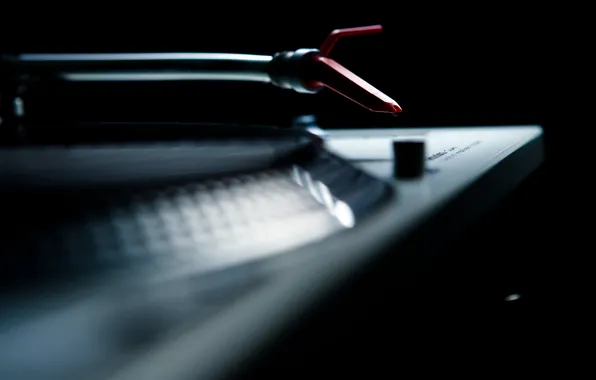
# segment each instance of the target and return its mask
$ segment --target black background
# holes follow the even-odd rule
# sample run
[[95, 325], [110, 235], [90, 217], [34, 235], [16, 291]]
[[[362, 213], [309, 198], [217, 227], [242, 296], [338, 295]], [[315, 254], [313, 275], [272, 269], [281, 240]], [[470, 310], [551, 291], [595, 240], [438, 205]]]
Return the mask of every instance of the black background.
[[[272, 16], [221, 16], [218, 10], [189, 15], [190, 9], [186, 12], [166, 12], [162, 16], [113, 17], [96, 16], [47, 18], [14, 29], [3, 42], [5, 51], [56, 52], [178, 51], [201, 52], [229, 52], [267, 54], [304, 47], [319, 47], [328, 33], [335, 28], [380, 24], [384, 26], [384, 34], [377, 36], [354, 37], [339, 42], [331, 57], [399, 102], [406, 111], [397, 119], [372, 114], [327, 91], [315, 96], [297, 94], [262, 85], [198, 85], [176, 102], [187, 102], [193, 118], [199, 117], [214, 108], [220, 117], [229, 117], [233, 114], [269, 120], [286, 118], [293, 113], [316, 112], [342, 124], [399, 125], [480, 125], [493, 124], [548, 123], [551, 111], [557, 107], [557, 66], [569, 48], [562, 33], [568, 33], [558, 21], [545, 19], [539, 14], [522, 15], [490, 9], [484, 10], [464, 9], [447, 13], [440, 9], [432, 13], [400, 11], [396, 4], [394, 11], [391, 6], [370, 17], [316, 17], [316, 12], [295, 12], [290, 16], [279, 16], [272, 10]], [[111, 92], [108, 99], [102, 99], [102, 117], [109, 117], [105, 108], [124, 93]], [[166, 118], [179, 119], [186, 116], [172, 112]], [[127, 100], [127, 106], [133, 108], [142, 101]], [[144, 113], [153, 107], [144, 107]]]
[[545, 129], [550, 157], [568, 157], [567, 143], [551, 149], [550, 143], [568, 137], [569, 124], [588, 110], [582, 94], [586, 89], [582, 67], [586, 66], [586, 34], [581, 9], [487, 5], [481, 7], [427, 4], [414, 7], [407, 3], [370, 3], [356, 8], [347, 5], [323, 6], [252, 4], [244, 10], [222, 4], [179, 7], [174, 5], [140, 9], [94, 5], [91, 9], [67, 8], [25, 12], [23, 17], [11, 17], [22, 12], [8, 9], [3, 13], [3, 36], [0, 47], [4, 52], [227, 52], [266, 54], [306, 47], [319, 47], [328, 33], [335, 28], [380, 24], [385, 27], [382, 35], [349, 38], [337, 44], [331, 57], [403, 105], [404, 112], [397, 118], [371, 113], [327, 90], [314, 96], [295, 93], [260, 84], [205, 83], [119, 87], [93, 85], [87, 92], [65, 88], [60, 97], [53, 91], [38, 91], [38, 101], [29, 101], [30, 114], [66, 118], [157, 120], [234, 120], [283, 125], [289, 123], [293, 114], [316, 113], [327, 126], [424, 126], [541, 124]]
[[[337, 16], [349, 10], [348, 4], [328, 5], [336, 14], [328, 18], [319, 13], [321, 6], [292, 3], [271, 3], [240, 11], [232, 3], [221, 9], [207, 9], [204, 4], [174, 8], [163, 3], [149, 15], [136, 10], [125, 14], [115, 9], [95, 14], [95, 8], [71, 9], [72, 15], [40, 17], [25, 24], [9, 19], [2, 50], [13, 52], [84, 52], [153, 51], [226, 52], [266, 54], [306, 47], [318, 47], [333, 28], [383, 24], [384, 34], [341, 40], [331, 57], [397, 101], [405, 111], [397, 117], [372, 113], [327, 90], [315, 95], [302, 95], [265, 85], [195, 84], [189, 87], [162, 87], [121, 89], [94, 89], [83, 97], [65, 91], [60, 97], [46, 95], [36, 105], [44, 117], [69, 118], [84, 115], [91, 118], [153, 120], [223, 119], [287, 125], [295, 114], [317, 113], [323, 127], [406, 126], [465, 126], [539, 124], [545, 129], [546, 163], [507, 206], [473, 238], [477, 245], [472, 254], [503, 255], [490, 279], [512, 278], [535, 298], [511, 314], [499, 313], [496, 318], [463, 319], [473, 327], [464, 331], [483, 340], [488, 334], [516, 326], [504, 351], [509, 352], [524, 339], [523, 348], [554, 361], [572, 354], [581, 357], [581, 350], [573, 340], [586, 336], [584, 307], [590, 300], [588, 254], [592, 249], [589, 240], [589, 178], [593, 170], [589, 165], [589, 124], [584, 67], [585, 36], [581, 9], [533, 7], [525, 9], [504, 4], [485, 4], [481, 7], [423, 4], [421, 9], [411, 10], [402, 3], [357, 5], [368, 14]], [[438, 322], [444, 314], [455, 315], [444, 298], [434, 317], [423, 321], [434, 327], [421, 335], [427, 344], [434, 345], [431, 334], [464, 326]], [[482, 292], [469, 282], [460, 288], [475, 295], [454, 303], [474, 309]], [[359, 337], [359, 344], [384, 345], [381, 327], [375, 330], [378, 340]], [[477, 347], [489, 357], [497, 353], [485, 341]], [[533, 354], [516, 350], [514, 359], [523, 361]], [[518, 269], [514, 275], [503, 270], [508, 262]], [[513, 359], [499, 350], [499, 361]], [[465, 267], [471, 263], [455, 261], [449, 265]], [[498, 291], [517, 291], [508, 284]], [[446, 281], [451, 277], [444, 273], [436, 277]], [[441, 349], [449, 350], [450, 346], [442, 340]], [[498, 366], [509, 368], [507, 362], [496, 362]], [[534, 369], [545, 370], [544, 362]], [[461, 339], [451, 334], [446, 339]], [[391, 365], [391, 358], [382, 361]]]

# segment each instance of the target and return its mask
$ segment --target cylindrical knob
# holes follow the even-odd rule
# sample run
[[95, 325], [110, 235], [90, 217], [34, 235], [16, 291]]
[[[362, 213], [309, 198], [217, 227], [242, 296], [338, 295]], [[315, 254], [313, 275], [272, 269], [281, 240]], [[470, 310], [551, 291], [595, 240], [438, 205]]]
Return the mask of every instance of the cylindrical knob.
[[422, 176], [424, 172], [426, 159], [425, 146], [425, 140], [421, 137], [410, 137], [406, 138], [401, 138], [393, 141], [394, 167], [394, 173], [397, 178], [416, 178]]

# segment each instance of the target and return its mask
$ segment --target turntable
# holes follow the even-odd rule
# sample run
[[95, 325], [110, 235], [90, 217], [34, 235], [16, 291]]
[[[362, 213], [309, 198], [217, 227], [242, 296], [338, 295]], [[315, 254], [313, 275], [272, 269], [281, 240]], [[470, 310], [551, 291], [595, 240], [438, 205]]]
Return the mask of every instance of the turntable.
[[267, 82], [286, 89], [313, 94], [326, 87], [375, 112], [400, 113], [401, 106], [327, 56], [338, 37], [381, 31], [376, 26], [335, 31], [320, 49], [305, 49], [268, 56], [205, 54], [24, 55], [4, 58], [6, 77], [2, 112], [3, 146], [0, 152], [0, 182], [5, 223], [10, 226], [3, 237], [2, 274], [4, 288], [0, 318], [0, 377], [8, 379], [132, 379], [223, 378], [234, 375], [306, 315], [315, 313], [321, 302], [375, 264], [391, 265], [397, 275], [427, 262], [450, 236], [481, 216], [535, 170], [542, 162], [542, 131], [539, 125], [483, 127], [327, 129], [312, 115], [297, 117], [292, 128], [190, 122], [178, 123], [63, 123], [28, 121], [26, 97], [20, 95], [42, 82], [233, 80]]

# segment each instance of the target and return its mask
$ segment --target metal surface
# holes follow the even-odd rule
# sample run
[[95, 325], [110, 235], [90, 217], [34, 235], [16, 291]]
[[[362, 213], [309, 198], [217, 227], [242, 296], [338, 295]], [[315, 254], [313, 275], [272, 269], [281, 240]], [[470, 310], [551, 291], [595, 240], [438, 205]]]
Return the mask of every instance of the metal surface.
[[[188, 321], [208, 320], [231, 301], [269, 282], [270, 275], [259, 270], [259, 262], [299, 247], [314, 243], [334, 234], [354, 228], [392, 196], [391, 187], [322, 150], [318, 155], [296, 164], [150, 189], [93, 194], [84, 191], [63, 196], [37, 194], [34, 199], [21, 199], [21, 205], [36, 209], [36, 220], [21, 228], [22, 232], [4, 239], [4, 256], [12, 259], [2, 265], [5, 272], [21, 274], [10, 286], [30, 294], [8, 293], [0, 309], [0, 378], [78, 379], [85, 373], [97, 373], [118, 365], [121, 357], [135, 355], [157, 344]], [[22, 210], [17, 197], [7, 215], [17, 217]], [[36, 278], [37, 285], [23, 283], [23, 279]], [[37, 344], [40, 339], [54, 344], [41, 347]]]
[[[229, 308], [217, 318], [184, 330], [183, 334], [172, 335], [168, 342], [122, 367], [120, 371], [107, 377], [112, 380], [134, 379], [193, 378], [224, 378], [235, 370], [236, 366], [253, 357], [254, 353], [268, 346], [273, 340], [298, 323], [301, 317], [314, 308], [364, 266], [375, 260], [381, 252], [405, 242], [413, 231], [423, 231], [435, 248], [439, 247], [446, 238], [465, 222], [470, 222], [511, 191], [542, 162], [542, 130], [537, 126], [487, 128], [491, 133], [483, 135], [484, 147], [496, 148], [485, 150], [480, 146], [473, 155], [459, 154], [448, 170], [434, 172], [422, 181], [403, 181], [394, 183], [399, 195], [371, 219], [347, 233], [334, 235], [315, 246], [305, 247], [263, 263], [260, 269], [272, 275], [271, 282]], [[454, 142], [463, 134], [473, 138], [476, 132], [482, 132], [485, 128], [446, 128], [437, 130], [435, 137], [433, 129], [395, 130], [362, 130], [330, 131], [331, 139], [350, 136], [356, 139], [371, 136], [384, 139], [388, 150], [393, 136], [426, 134], [432, 146], [443, 145], [441, 141]], [[367, 157], [355, 154], [349, 159], [383, 178], [391, 178], [391, 158], [378, 158], [380, 166], [389, 170], [377, 170]], [[433, 215], [433, 223], [425, 223]]]
[[[165, 255], [180, 251], [170, 266], [150, 265], [136, 271], [118, 271], [85, 287], [65, 286], [61, 292], [45, 294], [39, 298], [5, 299], [3, 305], [11, 305], [12, 309], [4, 308], [0, 341], [11, 349], [0, 349], [1, 377], [78, 379], [82, 376], [100, 379], [212, 379], [225, 377], [278, 336], [299, 322], [302, 315], [314, 308], [332, 292], [390, 247], [398, 247], [415, 232], [421, 232], [437, 247], [457, 227], [473, 219], [510, 191], [540, 164], [542, 159], [541, 128], [536, 126], [517, 127], [392, 130], [388, 129], [326, 131], [326, 148], [335, 153], [301, 166], [301, 170], [292, 170], [266, 174], [276, 191], [259, 193], [264, 201], [254, 212], [283, 212], [273, 195], [305, 196], [319, 206], [318, 210], [327, 210], [318, 180], [325, 184], [334, 196], [349, 205], [357, 221], [351, 228], [339, 223], [334, 233], [315, 237], [305, 229], [284, 223], [282, 218], [262, 229], [263, 235], [252, 237], [274, 241], [278, 231], [285, 230], [298, 244], [278, 247], [266, 259], [254, 260], [241, 248], [215, 260], [227, 261], [221, 270], [197, 272], [198, 259], [184, 249], [164, 250]], [[428, 143], [427, 171], [421, 179], [397, 181], [393, 178], [392, 140], [397, 137], [425, 135]], [[150, 203], [167, 207], [154, 215], [163, 215], [160, 230], [171, 236], [182, 236], [184, 229], [208, 221], [180, 222], [171, 218], [197, 206], [173, 207], [175, 199], [187, 199], [192, 192], [164, 192], [167, 202]], [[119, 221], [122, 216], [114, 207], [97, 209], [105, 217], [93, 220]], [[322, 165], [336, 155], [345, 157], [352, 165], [338, 158], [339, 167]], [[385, 199], [376, 188], [392, 188], [396, 196]], [[336, 214], [323, 211], [324, 219], [337, 222]], [[242, 265], [228, 265], [238, 259], [247, 261]], [[41, 341], [56, 342], [54, 346], [40, 345]], [[223, 243], [233, 245], [239, 242], [222, 239]], [[294, 211], [299, 202], [287, 206]], [[241, 203], [251, 198], [238, 197]], [[223, 200], [229, 195], [226, 187]], [[403, 255], [412, 253], [394, 250]], [[129, 239], [135, 234], [123, 234]], [[243, 191], [245, 197], [253, 192]]]
[[265, 82], [270, 82], [267, 72], [267, 68], [272, 56], [243, 54], [221, 53], [123, 53], [121, 54], [23, 54], [16, 57], [13, 62], [16, 70], [32, 75], [51, 76], [56, 75], [66, 80], [75, 81], [117, 81], [204, 80], [235, 80]]

